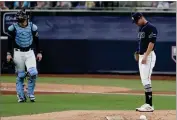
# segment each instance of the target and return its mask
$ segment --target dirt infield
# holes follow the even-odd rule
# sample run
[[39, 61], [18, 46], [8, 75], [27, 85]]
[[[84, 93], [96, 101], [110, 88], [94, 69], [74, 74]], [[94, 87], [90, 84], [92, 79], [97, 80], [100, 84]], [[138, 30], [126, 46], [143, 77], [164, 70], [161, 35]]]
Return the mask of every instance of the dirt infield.
[[[144, 93], [143, 89], [142, 91], [132, 90], [128, 88], [119, 87], [101, 86], [82, 85], [77, 85], [59, 84], [52, 84], [42, 83], [38, 83], [36, 86], [35, 94], [68, 94], [79, 93], [77, 94], [86, 93], [95, 93], [100, 94], [109, 93], [130, 94], [144, 94]], [[0, 90], [1, 90], [1, 94], [7, 94], [5, 95], [12, 94], [16, 94], [16, 85], [13, 83], [1, 83]], [[176, 95], [176, 92], [174, 91], [175, 92], [158, 91], [154, 91], [153, 94], [168, 95]]]
[[[122, 92], [129, 91], [131, 90], [127, 88], [115, 87], [109, 87], [99, 86], [83, 85], [75, 85], [59, 84], [51, 84], [43, 83], [39, 83], [36, 85], [36, 89], [35, 93], [40, 94], [49, 94], [50, 92], [50, 94], [54, 93], [52, 94], [69, 93], [106, 93], [117, 92], [115, 91]], [[8, 94], [13, 93], [17, 94], [15, 93], [16, 87], [17, 86], [13, 83], [1, 83], [1, 91], [2, 95], [4, 93]]]
[[[125, 111], [121, 110], [115, 111], [92, 111], [78, 110], [76, 111], [72, 110], [74, 111], [70, 111], [56, 112], [48, 113], [32, 115], [15, 116], [9, 117], [2, 117], [1, 120], [53, 120], [109, 120], [105, 118], [107, 117], [105, 116], [120, 116], [124, 118], [121, 120], [138, 120], [139, 116], [143, 114], [147, 116], [148, 120], [176, 120], [176, 111], [174, 110], [169, 110], [159, 111], [159, 110], [152, 113], [141, 113], [133, 111]], [[136, 91], [126, 88], [120, 87], [100, 86], [82, 85], [78, 85], [58, 84], [50, 84], [38, 83], [36, 87], [35, 95], [36, 94], [71, 94], [75, 93], [79, 94], [84, 93], [90, 93], [105, 94], [103, 93], [110, 94], [117, 94], [115, 93], [122, 94], [131, 94], [129, 95], [136, 94], [140, 94], [144, 95], [144, 91]], [[139, 76], [130, 76], [126, 77], [121, 75], [91, 75], [51, 75], [50, 76], [46, 75], [41, 75], [39, 76], [52, 77], [68, 77], [97, 78], [108, 78], [129, 79], [139, 79]], [[1, 83], [0, 88], [2, 94], [16, 94], [15, 88], [15, 84], [13, 83]], [[154, 91], [153, 94], [170, 95], [176, 95], [176, 92], [171, 92], [161, 91], [163, 92]], [[164, 80], [169, 80], [167, 79], [173, 80], [177, 78], [175, 77], [158, 77], [155, 79]]]

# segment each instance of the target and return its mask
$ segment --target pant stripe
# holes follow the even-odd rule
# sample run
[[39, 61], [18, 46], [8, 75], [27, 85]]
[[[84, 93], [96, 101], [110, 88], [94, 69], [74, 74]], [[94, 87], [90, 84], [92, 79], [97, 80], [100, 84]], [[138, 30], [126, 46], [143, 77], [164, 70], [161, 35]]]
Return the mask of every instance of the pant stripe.
[[[151, 51], [151, 57], [149, 70], [148, 76], [148, 80], [150, 80], [150, 75], [152, 64], [152, 60], [153, 54], [152, 56], [153, 53]], [[151, 74], [152, 74], [152, 73], [151, 72]]]

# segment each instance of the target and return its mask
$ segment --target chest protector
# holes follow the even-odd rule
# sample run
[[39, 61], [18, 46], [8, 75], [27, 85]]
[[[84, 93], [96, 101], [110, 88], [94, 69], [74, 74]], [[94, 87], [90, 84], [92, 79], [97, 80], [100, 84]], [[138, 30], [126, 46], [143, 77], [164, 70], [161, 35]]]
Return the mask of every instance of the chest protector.
[[27, 24], [29, 25], [24, 28], [19, 26], [17, 23], [13, 24], [15, 29], [16, 34], [15, 35], [15, 40], [16, 44], [20, 46], [21, 47], [26, 48], [24, 47], [29, 47], [32, 43], [33, 42], [32, 27], [33, 24], [30, 22]]

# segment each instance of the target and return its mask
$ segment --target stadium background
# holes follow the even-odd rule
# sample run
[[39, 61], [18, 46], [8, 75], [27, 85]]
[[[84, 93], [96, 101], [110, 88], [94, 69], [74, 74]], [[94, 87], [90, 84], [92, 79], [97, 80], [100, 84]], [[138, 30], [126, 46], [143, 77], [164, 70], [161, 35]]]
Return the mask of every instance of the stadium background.
[[19, 4], [6, 2], [5, 4], [8, 8], [1, 12], [1, 18], [2, 24], [1, 31], [1, 53], [2, 73], [14, 73], [14, 70], [10, 68], [8, 64], [6, 64], [6, 57], [7, 45], [6, 32], [9, 25], [15, 21], [14, 12], [22, 7], [26, 7], [26, 8], [31, 16], [30, 20], [39, 27], [40, 43], [43, 50], [43, 60], [38, 64], [40, 73], [50, 74], [67, 73], [71, 74], [72, 73], [138, 73], [138, 68], [137, 64], [134, 60], [133, 54], [137, 47], [137, 33], [138, 27], [131, 22], [131, 13], [138, 11], [142, 11], [148, 20], [158, 27], [159, 32], [156, 49], [157, 59], [156, 67], [154, 69], [154, 74], [175, 74], [176, 70], [176, 53], [176, 14], [173, 7], [174, 2], [169, 2], [169, 6], [161, 3], [147, 2], [116, 2], [105, 3], [107, 2], [100, 3], [99, 7], [95, 1], [95, 6], [87, 6], [88, 3], [78, 2], [78, 4], [72, 2], [63, 4], [49, 2], [45, 3], [43, 7], [39, 8], [38, 6], [42, 5], [42, 2], [24, 2], [21, 7]]

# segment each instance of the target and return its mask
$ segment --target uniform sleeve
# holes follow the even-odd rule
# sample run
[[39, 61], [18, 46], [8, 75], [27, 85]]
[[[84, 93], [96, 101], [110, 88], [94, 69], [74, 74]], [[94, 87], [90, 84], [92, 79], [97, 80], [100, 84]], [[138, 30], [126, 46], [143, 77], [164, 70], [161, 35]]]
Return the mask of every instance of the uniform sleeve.
[[33, 31], [37, 31], [38, 29], [38, 27], [34, 24], [33, 23], [32, 29]]
[[33, 33], [33, 37], [36, 47], [36, 49], [37, 53], [41, 53], [42, 51], [39, 44], [39, 40], [38, 27], [34, 24], [33, 23], [32, 29]]
[[13, 47], [12, 49], [13, 46], [13, 43], [15, 39], [15, 30], [14, 25], [12, 25], [8, 27], [8, 51], [11, 55], [13, 51]]
[[153, 43], [155, 43], [157, 38], [157, 33], [158, 35], [157, 29], [154, 27], [152, 27], [151, 31], [150, 29], [149, 37], [149, 41]]

